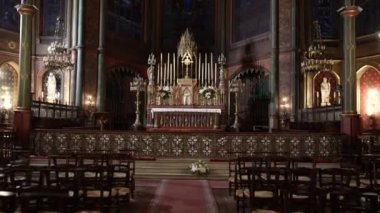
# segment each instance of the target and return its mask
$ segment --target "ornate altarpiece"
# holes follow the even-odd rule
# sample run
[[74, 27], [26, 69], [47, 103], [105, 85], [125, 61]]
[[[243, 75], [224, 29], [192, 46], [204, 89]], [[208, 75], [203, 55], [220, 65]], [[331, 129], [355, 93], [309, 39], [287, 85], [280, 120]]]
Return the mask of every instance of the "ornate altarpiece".
[[157, 65], [156, 62], [156, 57], [151, 53], [148, 59], [149, 67], [147, 71], [148, 80], [147, 91], [147, 112], [146, 117], [148, 130], [157, 130], [161, 129], [170, 130], [216, 130], [224, 128], [226, 121], [225, 117], [226, 109], [225, 74], [224, 67], [226, 60], [222, 53], [216, 60], [212, 53], [197, 53], [197, 46], [193, 39], [192, 34], [187, 30], [181, 37], [178, 47], [177, 53], [160, 54]]

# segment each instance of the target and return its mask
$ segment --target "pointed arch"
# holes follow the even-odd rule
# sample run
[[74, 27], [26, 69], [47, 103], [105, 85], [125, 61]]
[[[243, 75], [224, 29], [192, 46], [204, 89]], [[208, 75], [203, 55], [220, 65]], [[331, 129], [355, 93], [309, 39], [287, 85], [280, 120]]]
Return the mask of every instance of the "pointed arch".
[[[106, 87], [106, 108], [109, 113], [110, 111], [110, 125], [112, 129], [129, 129], [132, 125], [136, 117], [135, 112], [136, 107], [135, 103], [136, 99], [136, 93], [131, 90], [130, 85], [134, 77], [143, 77], [138, 70], [132, 67], [125, 65], [121, 65], [110, 68], [106, 73], [106, 80], [107, 78]], [[142, 100], [141, 104], [145, 104]], [[144, 109], [143, 105], [140, 109]]]
[[238, 101], [239, 118], [240, 128], [241, 131], [251, 131], [257, 128], [266, 128], [268, 125], [268, 110], [270, 94], [269, 89], [269, 78], [267, 70], [262, 66], [257, 64], [252, 64], [243, 67], [237, 72], [231, 76], [229, 83], [230, 87], [234, 82], [238, 81], [240, 86], [240, 95], [236, 97], [236, 94], [232, 93], [229, 94], [229, 100], [230, 105], [229, 114], [233, 116], [235, 109], [235, 102]]
[[[356, 74], [357, 80], [356, 84], [357, 86], [357, 113], [361, 114], [363, 129], [371, 129], [369, 122], [369, 116], [374, 116], [376, 120], [380, 119], [380, 111], [378, 110], [380, 103], [380, 70], [372, 65], [365, 65], [361, 67], [361, 68], [357, 70]], [[372, 90], [376, 94], [375, 97], [369, 97], [371, 92]], [[377, 129], [380, 129], [378, 126]], [[367, 114], [370, 113], [370, 115]]]
[[6, 104], [8, 105], [11, 104], [11, 108], [13, 108], [17, 106], [18, 94], [18, 87], [19, 67], [17, 63], [13, 61], [6, 61], [0, 64], [0, 97], [2, 97], [0, 101], [0, 105], [4, 105], [4, 94], [5, 96], [9, 96], [10, 100], [6, 100], [11, 102]]

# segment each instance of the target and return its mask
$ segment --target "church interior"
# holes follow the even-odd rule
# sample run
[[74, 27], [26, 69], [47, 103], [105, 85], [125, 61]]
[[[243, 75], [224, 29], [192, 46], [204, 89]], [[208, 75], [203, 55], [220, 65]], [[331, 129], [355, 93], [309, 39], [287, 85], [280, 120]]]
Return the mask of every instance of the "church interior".
[[375, 0], [0, 0], [0, 212], [91, 212], [219, 212], [380, 212], [380, 1]]

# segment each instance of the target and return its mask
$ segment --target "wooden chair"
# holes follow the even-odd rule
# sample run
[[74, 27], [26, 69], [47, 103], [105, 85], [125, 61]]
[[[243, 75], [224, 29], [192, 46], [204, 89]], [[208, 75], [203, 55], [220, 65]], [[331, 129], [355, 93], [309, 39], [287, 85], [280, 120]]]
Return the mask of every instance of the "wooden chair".
[[79, 196], [80, 202], [79, 209], [84, 210], [99, 210], [103, 212], [108, 212], [111, 206], [112, 179], [113, 172], [113, 168], [110, 166], [89, 166], [81, 168], [83, 169], [78, 176], [79, 187]]
[[234, 197], [236, 201], [236, 203], [237, 213], [241, 211], [244, 213], [246, 208], [248, 207], [250, 193], [249, 192], [250, 179], [249, 178], [250, 173], [250, 169], [256, 168], [256, 166], [260, 165], [261, 167], [261, 162], [262, 158], [258, 159], [254, 157], [238, 157], [237, 160], [237, 164], [235, 176], [235, 192]]
[[288, 170], [288, 181], [286, 189], [284, 191], [284, 212], [302, 211], [307, 212], [317, 212], [318, 210], [317, 205], [318, 207], [318, 195], [316, 187], [317, 185], [317, 170], [310, 168], [296, 168]]
[[68, 192], [64, 190], [40, 189], [28, 189], [30, 190], [25, 190], [19, 194], [19, 198], [21, 210], [21, 212], [39, 212], [46, 211], [53, 212], [51, 211], [65, 213], [71, 212], [74, 210], [69, 208], [69, 204], [68, 200], [69, 196]]
[[363, 189], [357, 188], [347, 192], [341, 192], [337, 191], [332, 193], [332, 211], [337, 213], [354, 212], [358, 212], [373, 213], [377, 213], [380, 208], [379, 201], [380, 193], [369, 189]]
[[249, 194], [249, 205], [252, 211], [256, 211], [264, 209], [267, 211], [282, 211], [282, 198], [280, 194], [280, 190], [279, 186], [281, 185], [281, 174], [280, 170], [271, 168], [253, 168], [248, 170]]
[[346, 194], [350, 193], [354, 189], [360, 187], [360, 181], [358, 172], [351, 169], [337, 168], [328, 168], [326, 169], [319, 169], [319, 195], [321, 199], [321, 204], [326, 207], [332, 207], [331, 199], [333, 194]]
[[132, 191], [134, 188], [134, 181], [131, 181], [130, 174], [131, 174], [129, 164], [120, 164], [116, 165], [112, 165], [113, 167], [111, 182], [112, 187], [111, 191], [111, 195], [114, 200], [116, 200], [117, 205], [118, 204], [122, 201], [129, 203], [130, 199], [132, 195]]
[[237, 159], [233, 158], [235, 159], [229, 159], [228, 164], [229, 171], [228, 179], [229, 189], [229, 193], [230, 197], [232, 195], [232, 191], [234, 191], [236, 190], [237, 174]]
[[1, 212], [10, 213], [14, 213], [16, 209], [17, 205], [17, 197], [16, 199], [17, 194], [15, 192], [2, 190], [0, 192], [0, 210]]
[[108, 157], [108, 161], [109, 161], [108, 165], [115, 166], [117, 166], [113, 168], [117, 169], [119, 166], [123, 166], [121, 168], [128, 168], [129, 173], [128, 178], [129, 176], [129, 182], [128, 180], [129, 185], [128, 186], [130, 190], [130, 195], [133, 199], [134, 195], [135, 187], [135, 160], [132, 154], [121, 152], [123, 153], [119, 153], [113, 154]]

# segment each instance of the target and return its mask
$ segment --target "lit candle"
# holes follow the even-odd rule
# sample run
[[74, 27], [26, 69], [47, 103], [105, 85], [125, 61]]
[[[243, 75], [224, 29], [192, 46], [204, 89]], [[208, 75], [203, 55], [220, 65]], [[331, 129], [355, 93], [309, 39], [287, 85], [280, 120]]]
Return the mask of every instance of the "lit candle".
[[164, 64], [164, 68], [163, 81], [163, 85], [166, 86], [167, 80], [167, 64]]
[[[201, 53], [199, 53], [199, 58], [198, 56], [199, 59], [197, 63], [198, 63], [198, 80], [200, 81], [201, 79]], [[200, 82], [199, 83], [200, 86]]]

